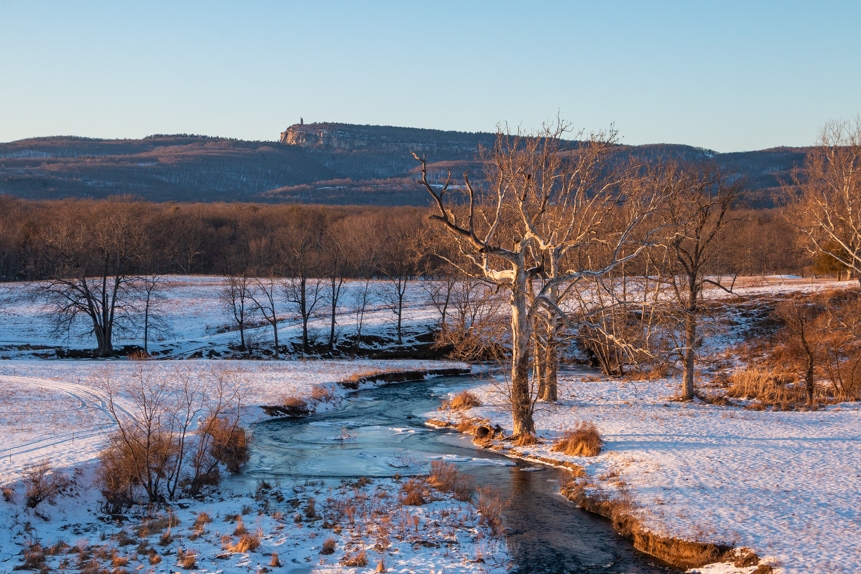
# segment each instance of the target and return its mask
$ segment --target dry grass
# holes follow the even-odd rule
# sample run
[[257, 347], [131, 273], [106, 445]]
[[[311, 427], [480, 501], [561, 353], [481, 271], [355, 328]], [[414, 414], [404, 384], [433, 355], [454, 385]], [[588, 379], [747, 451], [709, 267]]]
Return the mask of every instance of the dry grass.
[[392, 371], [380, 370], [368, 370], [355, 373], [339, 382], [342, 384], [357, 385], [365, 380], [382, 375]]
[[496, 489], [487, 487], [480, 487], [478, 491], [477, 509], [481, 517], [481, 522], [490, 529], [495, 536], [501, 536], [504, 531], [502, 516], [503, 511], [508, 505], [507, 501], [502, 499], [501, 492]]
[[349, 567], [364, 567], [368, 565], [368, 560], [366, 552], [363, 550], [357, 553], [345, 555], [339, 562], [341, 565]]
[[242, 535], [236, 544], [228, 547], [228, 551], [235, 553], [241, 553], [252, 552], [261, 546], [261, 537], [260, 533], [251, 534], [247, 533]]
[[458, 471], [455, 465], [439, 461], [433, 461], [431, 464], [431, 473], [427, 480], [429, 485], [443, 492], [451, 493], [455, 499], [465, 502], [471, 501], [474, 490], [475, 482], [472, 476]]
[[535, 435], [529, 434], [523, 434], [518, 436], [514, 439], [513, 444], [520, 447], [525, 446], [529, 446], [534, 445], [539, 443], [540, 441]]
[[236, 526], [233, 534], [236, 536], [242, 536], [247, 534], [249, 532], [245, 526], [241, 516], [236, 517]]
[[177, 550], [177, 563], [181, 568], [188, 569], [192, 569], [197, 568], [197, 555], [190, 551], [186, 551], [182, 549]]
[[446, 408], [453, 410], [461, 410], [481, 406], [481, 402], [477, 396], [469, 391], [463, 391], [453, 396], [450, 400], [443, 403], [441, 409]]
[[311, 412], [306, 399], [296, 396], [286, 396], [281, 399], [281, 407], [284, 409], [285, 413], [291, 416], [303, 416], [307, 415]]
[[793, 405], [804, 403], [806, 399], [805, 389], [799, 384], [794, 384], [795, 376], [779, 370], [751, 367], [732, 374], [728, 379], [729, 386], [726, 392], [727, 396], [743, 399], [756, 399], [763, 407], [772, 406], [784, 410], [792, 409]]
[[334, 554], [337, 542], [335, 538], [330, 537], [325, 540], [322, 545], [320, 552], [320, 554], [325, 555], [329, 555]]
[[554, 452], [561, 452], [570, 456], [596, 456], [600, 453], [603, 442], [597, 429], [593, 423], [584, 421], [578, 424], [574, 429], [566, 431], [563, 434], [554, 444], [551, 450]]
[[335, 398], [334, 391], [330, 387], [326, 386], [315, 386], [311, 392], [310, 396], [310, 400], [317, 403], [328, 402], [333, 402]]
[[402, 482], [399, 497], [399, 501], [400, 505], [419, 506], [426, 504], [430, 498], [426, 482], [417, 478], [413, 478]]
[[277, 553], [273, 551], [271, 555], [271, 559], [269, 565], [270, 567], [274, 568], [278, 568], [282, 567], [282, 564]]

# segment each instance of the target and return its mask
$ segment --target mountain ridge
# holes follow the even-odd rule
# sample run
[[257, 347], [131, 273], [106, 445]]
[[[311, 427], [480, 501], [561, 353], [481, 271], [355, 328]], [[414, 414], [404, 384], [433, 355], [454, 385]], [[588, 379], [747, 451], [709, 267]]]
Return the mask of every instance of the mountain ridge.
[[[280, 141], [256, 141], [188, 134], [154, 134], [141, 139], [105, 139], [76, 136], [50, 136], [0, 143], [0, 193], [30, 199], [51, 199], [77, 197], [98, 198], [128, 193], [151, 201], [196, 201], [291, 202], [333, 204], [427, 205], [427, 199], [415, 183], [417, 165], [410, 152], [426, 155], [431, 171], [442, 177], [449, 170], [479, 172], [478, 149], [492, 145], [495, 133], [319, 122], [294, 124], [281, 133]], [[712, 159], [729, 173], [736, 173], [745, 178], [750, 189], [749, 202], [756, 206], [769, 206], [794, 167], [801, 167], [808, 148], [780, 147], [757, 151], [721, 153], [682, 144], [647, 144], [636, 146], [620, 144], [614, 153], [648, 159], [668, 157], [684, 160]]]

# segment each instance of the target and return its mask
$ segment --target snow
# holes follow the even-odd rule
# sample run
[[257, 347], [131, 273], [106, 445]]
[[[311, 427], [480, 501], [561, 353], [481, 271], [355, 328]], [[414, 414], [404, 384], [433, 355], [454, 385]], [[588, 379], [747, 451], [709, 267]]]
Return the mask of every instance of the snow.
[[[836, 404], [814, 411], [777, 412], [673, 401], [679, 383], [674, 380], [623, 382], [602, 379], [593, 372], [572, 370], [561, 373], [559, 404], [539, 406], [535, 423], [544, 443], [507, 452], [514, 456], [539, 456], [580, 463], [605, 489], [628, 491], [646, 527], [663, 534], [750, 547], [784, 573], [861, 572], [861, 404]], [[483, 531], [473, 508], [445, 497], [423, 507], [402, 507], [391, 515], [389, 534], [376, 530], [374, 512], [397, 498], [400, 485], [394, 480], [378, 479], [367, 485], [343, 485], [337, 481], [275, 485], [259, 494], [240, 481], [226, 483], [219, 493], [200, 503], [173, 504], [171, 510], [180, 523], [171, 530], [172, 541], [161, 547], [161, 531], [147, 538], [163, 561], [151, 566], [143, 553], [127, 567], [144, 571], [176, 570], [179, 548], [197, 554], [197, 572], [255, 572], [267, 567], [275, 551], [288, 572], [341, 572], [338, 559], [365, 546], [371, 572], [382, 558], [390, 572], [503, 572], [507, 558], [504, 544]], [[3, 310], [0, 334], [0, 486], [12, 489], [12, 502], [0, 502], [0, 568], [6, 572], [22, 562], [21, 550], [30, 542], [52, 545], [62, 541], [75, 549], [110, 544], [123, 556], [132, 557], [135, 546], [119, 546], [117, 532], [131, 532], [145, 517], [120, 525], [105, 521], [98, 511], [99, 494], [91, 487], [97, 454], [112, 427], [100, 379], [128, 381], [140, 364], [128, 361], [45, 360], [53, 352], [31, 347], [65, 344], [86, 348], [92, 343], [76, 336], [64, 342], [49, 333], [46, 312], [38, 301], [20, 297], [21, 286], [0, 285]], [[229, 361], [207, 360], [146, 362], [147, 369], [185, 369], [205, 385], [215, 370], [227, 370], [245, 388], [246, 423], [265, 417], [258, 407], [291, 396], [308, 397], [318, 387], [331, 388], [333, 399], [318, 408], [336, 408], [345, 391], [332, 383], [356, 374], [378, 370], [410, 370], [452, 365], [428, 361], [304, 360], [283, 361]], [[169, 357], [182, 358], [201, 350], [222, 350], [239, 339], [214, 293], [224, 285], [220, 278], [168, 278], [170, 332], [153, 346]], [[75, 494], [62, 496], [26, 510], [22, 477], [28, 467], [47, 459], [56, 470], [76, 479]], [[551, 440], [580, 421], [594, 421], [606, 442], [603, 453], [595, 458], [568, 457], [550, 451]], [[364, 509], [365, 521], [344, 521], [339, 535], [304, 514], [311, 497], [322, 514], [337, 501], [352, 499]], [[740, 289], [749, 297], [832, 287], [836, 284], [776, 276], [752, 282]], [[484, 405], [470, 412], [511, 428], [500, 380], [475, 388]], [[260, 532], [261, 548], [251, 553], [226, 553], [222, 535], [236, 543], [235, 525], [224, 518], [240, 513], [249, 532]], [[428, 324], [436, 318], [419, 287], [411, 285], [407, 329]], [[366, 333], [391, 330], [394, 316], [378, 299], [366, 322]], [[723, 564], [697, 569], [709, 573], [750, 572]], [[50, 568], [57, 569], [64, 558], [75, 564], [78, 552], [48, 557]], [[338, 540], [334, 555], [320, 555], [321, 543], [330, 536]], [[206, 511], [213, 520], [199, 533], [193, 526], [196, 516]], [[287, 319], [281, 333], [283, 340], [297, 335], [299, 326]], [[259, 327], [251, 333], [265, 347], [270, 327]], [[347, 312], [339, 320], [341, 331], [350, 332], [351, 318]], [[734, 339], [722, 334], [708, 342], [721, 347]], [[390, 545], [386, 551], [372, 550], [387, 535]], [[451, 540], [435, 549], [425, 542]], [[278, 499], [299, 501], [286, 507]], [[323, 333], [325, 320], [314, 326]]]

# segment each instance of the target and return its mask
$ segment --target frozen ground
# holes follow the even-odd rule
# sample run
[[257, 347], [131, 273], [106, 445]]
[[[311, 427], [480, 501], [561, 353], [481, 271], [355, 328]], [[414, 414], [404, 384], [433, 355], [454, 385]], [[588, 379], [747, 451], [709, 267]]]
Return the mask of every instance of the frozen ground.
[[[574, 459], [609, 488], [627, 488], [649, 528], [668, 534], [750, 546], [786, 573], [861, 571], [861, 407], [854, 402], [811, 412], [760, 412], [701, 403], [683, 404], [669, 400], [677, 391], [675, 381], [627, 382], [596, 380], [595, 374], [572, 371], [562, 376], [559, 404], [540, 407], [536, 417], [540, 436], [550, 440], [579, 421], [595, 421], [606, 442], [605, 451], [596, 459]], [[96, 512], [99, 497], [90, 487], [95, 457], [111, 427], [99, 381], [109, 375], [118, 380], [130, 377], [137, 365], [127, 361], [76, 361], [33, 359], [34, 351], [23, 346], [55, 346], [59, 340], [48, 333], [46, 312], [39, 304], [17, 297], [18, 286], [0, 285], [4, 306], [0, 330], [0, 437], [0, 485], [12, 488], [12, 502], [0, 502], [0, 562], [0, 570], [7, 571], [23, 560], [19, 553], [26, 543], [66, 544], [74, 548], [114, 547], [121, 563], [137, 546], [121, 546], [120, 530], [137, 537], [130, 524], [119, 526], [102, 521]], [[337, 536], [305, 512], [312, 497], [321, 516], [329, 500], [349, 500], [369, 518], [376, 508], [397, 497], [398, 484], [381, 480], [368, 485], [311, 484], [279, 485], [259, 494], [231, 486], [205, 503], [173, 508], [179, 523], [169, 529], [153, 527], [146, 540], [163, 562], [152, 565], [144, 548], [126, 568], [157, 571], [176, 570], [178, 549], [197, 555], [197, 572], [255, 572], [267, 567], [275, 551], [290, 572], [333, 572], [343, 570], [337, 560], [366, 547], [371, 571], [382, 558], [390, 572], [503, 572], [506, 552], [480, 528], [474, 509], [447, 499], [396, 514], [387, 534], [371, 529], [372, 519], [346, 526]], [[194, 361], [160, 361], [148, 369], [190, 369], [197, 381], [211, 381], [213, 369], [225, 369], [244, 384], [247, 422], [263, 416], [257, 406], [288, 396], [309, 396], [314, 389], [365, 371], [425, 368], [438, 365], [423, 361]], [[201, 349], [223, 349], [238, 337], [225, 329], [230, 320], [212, 293], [222, 285], [218, 278], [171, 278], [170, 332], [156, 345], [173, 357], [183, 357]], [[57, 469], [75, 477], [77, 494], [25, 510], [22, 474], [27, 467], [46, 459]], [[748, 296], [831, 286], [774, 277], [745, 287]], [[498, 385], [488, 384], [478, 390], [486, 404], [475, 412], [511, 427]], [[238, 542], [234, 514], [242, 514], [246, 529], [261, 536], [261, 548], [251, 553], [228, 553], [224, 547]], [[435, 312], [423, 302], [424, 294], [416, 289], [411, 296], [409, 325], [422, 325], [434, 320]], [[372, 332], [392, 328], [393, 315], [379, 300], [367, 323]], [[521, 454], [561, 458], [545, 444], [521, 449]], [[84, 550], [48, 558], [51, 569], [58, 569], [64, 556], [76, 564]], [[337, 538], [336, 554], [320, 555], [319, 550], [327, 537]], [[422, 543], [432, 536], [459, 541], [436, 549]], [[213, 521], [202, 528], [193, 526], [197, 516], [205, 511]], [[383, 553], [372, 549], [384, 534], [391, 543]], [[74, 337], [61, 344], [86, 348], [91, 343]], [[286, 320], [282, 336], [296, 335], [296, 324]], [[711, 345], [727, 345], [734, 337], [725, 334], [712, 340]], [[255, 334], [263, 345], [270, 332], [262, 327]], [[350, 330], [350, 314], [343, 314], [340, 329]], [[340, 389], [336, 388], [334, 400], [321, 406], [336, 409]], [[286, 513], [280, 500], [297, 501]], [[730, 572], [725, 565], [702, 571]], [[170, 540], [161, 546], [165, 529]]]

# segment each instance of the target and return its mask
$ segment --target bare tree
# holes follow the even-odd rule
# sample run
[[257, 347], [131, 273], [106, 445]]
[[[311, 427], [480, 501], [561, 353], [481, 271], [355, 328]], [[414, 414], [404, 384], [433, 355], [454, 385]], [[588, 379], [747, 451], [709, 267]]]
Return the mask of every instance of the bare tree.
[[245, 333], [247, 323], [253, 311], [252, 289], [253, 287], [251, 278], [245, 273], [237, 275], [228, 275], [226, 278], [226, 284], [222, 292], [222, 301], [236, 323], [240, 336], [240, 349], [243, 353], [247, 352]]
[[818, 145], [807, 154], [804, 170], [797, 170], [793, 179], [794, 190], [801, 190], [795, 196], [789, 213], [792, 222], [798, 225], [808, 240], [810, 250], [832, 259], [838, 265], [861, 280], [861, 116], [853, 122], [843, 121], [830, 121], [822, 130]]
[[664, 210], [667, 226], [666, 257], [661, 258], [665, 263], [663, 276], [670, 284], [674, 311], [682, 326], [683, 340], [679, 350], [684, 362], [684, 370], [681, 400], [691, 400], [695, 397], [694, 380], [699, 319], [703, 310], [702, 301], [705, 287], [709, 285], [728, 290], [727, 286], [706, 274], [712, 272], [721, 255], [717, 238], [727, 223], [729, 210], [739, 191], [739, 183], [730, 183], [715, 164], [683, 165], [669, 163], [657, 166], [653, 172], [652, 184], [669, 195]]
[[164, 285], [164, 277], [153, 272], [140, 275], [135, 281], [134, 286], [138, 293], [137, 298], [142, 316], [143, 348], [145, 353], [149, 354], [148, 344], [152, 333], [162, 333], [169, 332], [169, 326], [163, 315], [162, 310], [165, 300], [165, 296], [162, 292]]
[[97, 343], [96, 356], [105, 358], [114, 354], [113, 339], [116, 328], [130, 321], [133, 310], [132, 301], [135, 293], [132, 287], [137, 261], [143, 250], [144, 236], [140, 223], [139, 204], [123, 197], [99, 203], [61, 204], [45, 233], [48, 257], [52, 264], [52, 278], [41, 285], [41, 291], [55, 308], [58, 326], [69, 328], [80, 315], [89, 321]]
[[[467, 262], [460, 267], [463, 271], [508, 291], [510, 312], [511, 362], [510, 399], [514, 436], [521, 437], [534, 435], [534, 405], [537, 397], [529, 376], [536, 314], [542, 307], [564, 317], [558, 303], [572, 285], [582, 278], [606, 274], [622, 262], [638, 255], [643, 248], [642, 234], [636, 238], [634, 232], [657, 208], [656, 198], [637, 194], [635, 187], [623, 185], [627, 174], [616, 165], [605, 165], [603, 160], [616, 142], [615, 133], [594, 135], [580, 144], [564, 142], [561, 138], [570, 131], [560, 120], [555, 127], [547, 128], [535, 137], [499, 133], [493, 149], [488, 153], [485, 185], [475, 185], [465, 173], [462, 187], [452, 187], [450, 174], [443, 186], [431, 184], [426, 159], [415, 156], [421, 164], [421, 183], [434, 201], [432, 220], [454, 239]], [[621, 205], [626, 205], [626, 219], [621, 226], [609, 228], [607, 221]], [[598, 243], [609, 246], [600, 261], [581, 256]], [[452, 200], [451, 195], [465, 193], [465, 203]]]
[[280, 357], [280, 348], [278, 332], [278, 320], [279, 322], [278, 310], [280, 306], [277, 295], [283, 288], [282, 280], [270, 274], [269, 277], [255, 279], [254, 286], [249, 295], [256, 309], [262, 315], [264, 319], [273, 329], [273, 343], [274, 355], [276, 359]]

